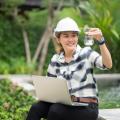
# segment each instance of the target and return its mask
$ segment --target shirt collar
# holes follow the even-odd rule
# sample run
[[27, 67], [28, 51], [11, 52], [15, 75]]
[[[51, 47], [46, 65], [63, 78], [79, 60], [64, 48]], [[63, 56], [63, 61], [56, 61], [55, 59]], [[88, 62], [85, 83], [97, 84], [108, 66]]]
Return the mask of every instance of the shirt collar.
[[[73, 60], [76, 60], [78, 58], [81, 48], [78, 44], [76, 48], [76, 49], [73, 54]], [[58, 60], [59, 62], [64, 63], [65, 61], [64, 52], [61, 52], [59, 55]]]

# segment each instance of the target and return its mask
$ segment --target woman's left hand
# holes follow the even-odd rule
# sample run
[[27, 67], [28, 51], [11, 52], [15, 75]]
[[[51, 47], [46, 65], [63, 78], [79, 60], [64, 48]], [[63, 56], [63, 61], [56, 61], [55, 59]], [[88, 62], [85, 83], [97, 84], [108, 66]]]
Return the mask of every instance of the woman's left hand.
[[90, 28], [88, 32], [86, 33], [88, 36], [92, 36], [94, 39], [99, 41], [99, 39], [100, 41], [103, 36], [101, 30], [98, 28]]

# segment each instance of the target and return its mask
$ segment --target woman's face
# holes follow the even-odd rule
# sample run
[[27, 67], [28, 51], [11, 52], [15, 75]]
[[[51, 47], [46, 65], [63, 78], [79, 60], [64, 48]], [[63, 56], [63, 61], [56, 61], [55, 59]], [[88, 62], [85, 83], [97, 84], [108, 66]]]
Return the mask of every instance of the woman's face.
[[78, 33], [76, 32], [62, 32], [59, 37], [58, 40], [58, 41], [62, 46], [65, 52], [71, 52], [75, 51], [77, 45], [78, 39]]

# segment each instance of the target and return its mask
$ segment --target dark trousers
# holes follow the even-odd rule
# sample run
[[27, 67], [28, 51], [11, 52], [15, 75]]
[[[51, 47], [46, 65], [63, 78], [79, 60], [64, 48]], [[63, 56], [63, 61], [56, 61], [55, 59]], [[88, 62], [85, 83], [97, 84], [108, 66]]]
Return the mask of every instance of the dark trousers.
[[88, 104], [90, 105], [86, 107], [82, 106], [73, 106], [65, 105], [58, 103], [53, 103], [55, 104], [44, 102], [43, 103], [42, 101], [32, 105], [32, 107], [31, 107], [26, 120], [40, 120], [42, 118], [46, 118], [48, 120], [97, 120], [98, 114], [98, 108], [97, 104], [92, 104], [94, 103]]

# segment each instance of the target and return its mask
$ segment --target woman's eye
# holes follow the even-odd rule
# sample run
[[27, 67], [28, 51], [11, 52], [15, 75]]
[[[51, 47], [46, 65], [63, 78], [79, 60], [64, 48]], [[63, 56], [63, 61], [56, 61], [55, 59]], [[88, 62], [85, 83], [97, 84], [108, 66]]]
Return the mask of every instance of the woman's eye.
[[76, 34], [73, 34], [72, 37], [76, 37]]
[[64, 35], [65, 38], [68, 38], [68, 35]]

